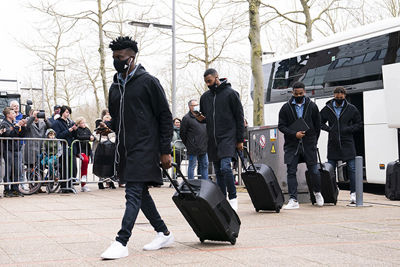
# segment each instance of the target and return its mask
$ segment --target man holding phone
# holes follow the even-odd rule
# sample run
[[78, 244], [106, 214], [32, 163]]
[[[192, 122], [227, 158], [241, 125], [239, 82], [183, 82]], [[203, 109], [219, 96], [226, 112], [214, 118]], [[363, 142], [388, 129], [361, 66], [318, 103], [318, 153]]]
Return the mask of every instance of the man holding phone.
[[228, 192], [229, 203], [236, 212], [238, 208], [238, 203], [236, 193], [236, 189], [231, 164], [232, 159], [236, 156], [238, 150], [243, 150], [244, 134], [244, 120], [243, 109], [239, 95], [236, 91], [232, 89], [231, 85], [225, 78], [219, 79], [219, 75], [215, 69], [207, 69], [204, 74], [204, 80], [209, 90], [202, 95], [200, 99], [200, 114], [195, 117], [199, 120], [206, 123], [208, 139], [208, 158], [213, 162], [216, 173], [217, 182], [223, 194], [226, 196]]
[[296, 175], [298, 163], [305, 162], [308, 170], [312, 173], [313, 181], [313, 190], [315, 197], [317, 206], [323, 206], [324, 200], [320, 192], [321, 182], [320, 174], [317, 163], [317, 143], [321, 128], [321, 121], [318, 108], [315, 103], [311, 101], [309, 97], [306, 96], [305, 85], [300, 82], [293, 83], [292, 97], [282, 107], [279, 113], [279, 119], [278, 128], [284, 135], [285, 142], [284, 145], [284, 163], [287, 164], [287, 177], [288, 189], [290, 198], [288, 204], [284, 206], [284, 209], [298, 209], [299, 205], [297, 199], [297, 188], [298, 184]]
[[183, 142], [186, 147], [189, 160], [188, 173], [188, 179], [194, 179], [194, 171], [197, 161], [198, 163], [198, 172], [201, 176], [201, 179], [208, 179], [208, 167], [207, 144], [207, 134], [206, 125], [196, 120], [196, 116], [200, 114], [200, 110], [198, 102], [193, 99], [188, 102], [189, 112], [183, 117], [182, 122], [180, 128], [180, 136]]

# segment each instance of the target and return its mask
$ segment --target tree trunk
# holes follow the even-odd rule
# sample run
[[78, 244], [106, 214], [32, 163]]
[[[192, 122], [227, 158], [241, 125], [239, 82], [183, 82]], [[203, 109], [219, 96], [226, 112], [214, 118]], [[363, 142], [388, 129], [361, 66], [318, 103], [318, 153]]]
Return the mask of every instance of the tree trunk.
[[313, 40], [312, 37], [312, 21], [310, 13], [310, 8], [308, 5], [308, 1], [310, 0], [300, 0], [301, 4], [303, 8], [303, 13], [305, 17], [305, 25], [306, 29], [305, 34], [307, 39], [307, 43], [311, 42]]
[[95, 97], [96, 105], [97, 115], [99, 115], [101, 111], [100, 110], [100, 102], [97, 91], [96, 89], [98, 88], [94, 85], [93, 84], [93, 89]]
[[260, 27], [259, 10], [261, 2], [260, 0], [248, 0], [249, 4], [249, 20], [250, 22], [249, 39], [251, 46], [251, 64], [252, 74], [254, 83], [253, 104], [254, 102], [253, 111], [253, 122], [254, 126], [260, 126], [264, 125], [264, 91], [263, 84], [262, 61], [262, 49], [260, 39]]
[[101, 0], [97, 0], [98, 6], [98, 27], [99, 33], [98, 31], [99, 37], [99, 44], [100, 64], [100, 70], [102, 82], [103, 91], [105, 102], [105, 106], [108, 107], [108, 92], [106, 76], [105, 65], [105, 53], [104, 48], [103, 27], [103, 13], [101, 4]]

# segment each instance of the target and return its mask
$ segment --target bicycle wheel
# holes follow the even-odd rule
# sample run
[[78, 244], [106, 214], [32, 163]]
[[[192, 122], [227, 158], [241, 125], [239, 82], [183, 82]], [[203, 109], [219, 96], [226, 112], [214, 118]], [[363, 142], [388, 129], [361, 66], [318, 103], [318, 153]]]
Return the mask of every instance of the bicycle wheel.
[[[46, 190], [48, 194], [56, 192], [59, 188], [60, 187], [60, 183], [58, 182], [59, 172], [56, 170], [54, 174], [55, 175], [52, 175], [51, 179], [54, 179], [54, 182], [50, 182], [46, 184]], [[47, 180], [49, 174], [47, 174], [46, 177]]]
[[23, 194], [26, 195], [31, 195], [35, 193], [40, 189], [41, 185], [42, 184], [38, 181], [41, 181], [41, 176], [36, 168], [26, 173], [26, 183], [20, 184], [18, 186], [19, 191]]

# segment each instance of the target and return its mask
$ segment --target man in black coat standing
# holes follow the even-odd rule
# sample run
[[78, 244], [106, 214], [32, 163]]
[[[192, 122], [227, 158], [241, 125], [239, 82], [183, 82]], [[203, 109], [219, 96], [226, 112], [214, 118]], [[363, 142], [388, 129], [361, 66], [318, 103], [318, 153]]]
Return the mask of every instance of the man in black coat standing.
[[197, 101], [193, 99], [188, 102], [189, 112], [183, 117], [182, 122], [180, 128], [180, 136], [183, 142], [186, 147], [189, 161], [188, 172], [188, 179], [194, 179], [194, 171], [196, 164], [196, 160], [198, 163], [198, 172], [201, 176], [201, 179], [208, 179], [208, 167], [207, 144], [207, 135], [206, 124], [199, 122], [196, 118], [196, 114], [198, 114], [200, 109]]
[[[284, 135], [285, 142], [284, 145], [284, 163], [287, 164], [287, 176], [288, 190], [290, 198], [288, 204], [284, 206], [284, 209], [298, 209], [299, 205], [297, 199], [297, 187], [298, 185], [296, 175], [298, 163], [303, 162], [307, 163], [307, 168], [312, 175], [313, 179], [313, 190], [316, 200], [317, 206], [323, 206], [324, 202], [323, 198], [320, 192], [321, 182], [320, 174], [317, 163], [317, 143], [319, 136], [321, 127], [319, 110], [315, 103], [305, 96], [306, 93], [304, 84], [300, 82], [294, 82], [293, 87], [292, 96], [287, 103], [283, 105], [279, 113], [279, 119], [278, 128]], [[293, 122], [303, 119], [309, 128], [306, 132], [294, 128]]]
[[243, 108], [240, 99], [239, 94], [231, 88], [231, 84], [227, 82], [227, 79], [219, 79], [218, 72], [214, 69], [207, 69], [204, 74], [204, 80], [209, 90], [202, 95], [200, 99], [200, 110], [201, 114], [196, 117], [199, 121], [206, 121], [208, 140], [208, 154], [209, 160], [213, 162], [218, 184], [225, 197], [228, 191], [229, 202], [233, 209], [237, 211], [238, 205], [235, 183], [231, 165], [232, 158], [236, 156], [237, 150], [243, 150], [244, 135], [244, 121]]
[[138, 214], [140, 209], [150, 222], [157, 234], [156, 238], [151, 242], [143, 247], [144, 250], [156, 250], [174, 243], [174, 239], [158, 212], [148, 189], [148, 185], [163, 185], [161, 171], [159, 167], [160, 161], [164, 168], [171, 168], [171, 143], [173, 131], [172, 117], [164, 91], [157, 78], [151, 75], [139, 64], [135, 65], [135, 58], [138, 51], [137, 43], [129, 37], [119, 37], [110, 43], [110, 47], [113, 52], [114, 66], [117, 71], [109, 92], [109, 111], [112, 119], [109, 125], [116, 134], [117, 138], [116, 158], [119, 176], [126, 182], [126, 207], [121, 228], [117, 235], [116, 239], [106, 251], [100, 256], [104, 259], [116, 259], [128, 256], [128, 250], [126, 246], [129, 239]]
[[338, 87], [334, 89], [334, 98], [326, 103], [326, 106], [321, 111], [321, 128], [329, 133], [328, 136], [328, 162], [335, 168], [338, 160], [340, 160], [347, 163], [347, 171], [350, 182], [350, 203], [356, 203], [355, 184], [355, 160], [356, 152], [353, 134], [356, 132], [361, 130], [363, 125], [360, 113], [357, 108], [346, 100], [346, 90], [342, 87]]

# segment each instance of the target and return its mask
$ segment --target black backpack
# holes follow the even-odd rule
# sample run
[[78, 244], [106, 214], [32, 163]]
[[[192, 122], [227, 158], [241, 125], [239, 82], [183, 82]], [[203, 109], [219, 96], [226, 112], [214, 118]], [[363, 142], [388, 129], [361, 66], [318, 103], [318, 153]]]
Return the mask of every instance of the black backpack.
[[101, 178], [109, 178], [114, 176], [115, 158], [115, 152], [116, 146], [114, 142], [111, 142], [108, 138], [107, 140], [99, 143], [96, 148], [94, 156], [93, 173], [97, 176]]

